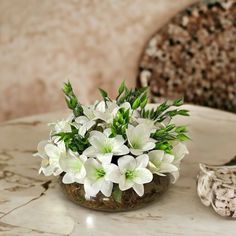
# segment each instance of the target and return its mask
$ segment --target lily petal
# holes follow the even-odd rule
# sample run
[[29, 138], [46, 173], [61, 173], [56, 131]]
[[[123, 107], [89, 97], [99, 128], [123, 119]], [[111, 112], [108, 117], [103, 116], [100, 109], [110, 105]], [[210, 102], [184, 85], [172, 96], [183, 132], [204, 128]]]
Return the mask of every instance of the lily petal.
[[134, 184], [133, 188], [134, 190], [140, 197], [143, 196], [144, 192], [144, 186], [141, 184]]
[[127, 155], [125, 156], [123, 156], [118, 159], [118, 165], [120, 169], [120, 171], [123, 173], [127, 171], [125, 170], [131, 170], [135, 169], [136, 165], [136, 162], [133, 156]]
[[179, 175], [179, 171], [174, 171], [176, 172], [172, 172], [171, 175], [171, 183], [175, 183], [178, 179], [180, 174]]
[[123, 145], [118, 148], [120, 149], [114, 149], [113, 151], [115, 155], [125, 155], [129, 153], [130, 151], [128, 147], [124, 145]]
[[142, 149], [145, 151], [151, 150], [151, 149], [155, 148], [155, 143], [153, 142], [147, 142], [143, 147]]
[[[96, 169], [101, 167], [98, 161], [93, 158], [89, 158], [85, 163], [84, 166], [85, 164], [86, 171], [87, 173], [86, 178], [89, 179], [90, 183], [96, 182], [97, 178], [96, 173]], [[85, 182], [88, 183], [88, 182], [89, 181]]]
[[89, 121], [89, 119], [85, 116], [80, 116], [76, 118], [75, 121], [75, 122], [79, 124], [83, 124]]
[[48, 143], [48, 141], [46, 140], [42, 140], [44, 141], [39, 142], [37, 147], [37, 151], [39, 151], [35, 154], [33, 155], [35, 156], [39, 156], [43, 158], [47, 158], [46, 152], [45, 151], [45, 147]]
[[97, 159], [104, 164], [108, 164], [111, 163], [112, 157], [113, 154], [111, 153], [106, 153], [104, 154], [97, 154]]
[[174, 165], [169, 163], [165, 163], [165, 162], [161, 164], [161, 167], [160, 172], [163, 173], [168, 173], [177, 171], [179, 169]]
[[139, 168], [141, 169], [137, 169], [136, 172], [135, 170], [136, 176], [133, 180], [135, 183], [139, 184], [143, 184], [148, 183], [152, 181], [153, 177], [152, 173], [147, 169], [145, 168]]
[[74, 181], [74, 176], [69, 173], [66, 173], [63, 177], [62, 182], [65, 184], [70, 184], [76, 181]]
[[138, 156], [142, 154], [143, 154], [143, 150], [139, 149], [136, 149], [130, 148], [130, 151], [133, 155]]
[[174, 156], [169, 154], [165, 154], [164, 158], [164, 162], [166, 162], [170, 163], [174, 161]]
[[175, 158], [176, 163], [177, 161], [181, 161], [187, 153], [188, 155], [189, 153], [189, 152], [186, 146], [182, 143], [178, 143], [178, 144], [174, 146], [173, 151]]
[[142, 154], [144, 155], [141, 155], [136, 158], [137, 164], [137, 166], [138, 168], [145, 167], [148, 165], [149, 159], [148, 155], [146, 154]]
[[116, 135], [114, 139], [113, 138], [115, 146], [115, 147], [119, 147], [125, 143], [125, 141], [123, 137], [121, 136], [123, 135]]
[[102, 184], [101, 191], [106, 197], [110, 197], [112, 192], [113, 187], [113, 183], [110, 181], [106, 181]]
[[60, 152], [57, 146], [56, 146], [52, 144], [47, 144], [45, 147], [45, 151], [47, 155], [51, 158], [58, 158], [60, 156]]
[[132, 186], [133, 188], [134, 183], [132, 181], [126, 180], [125, 175], [122, 175], [119, 182], [119, 187], [121, 191], [124, 191], [131, 188]]
[[92, 147], [94, 146], [89, 146], [88, 148], [84, 150], [83, 155], [90, 157], [95, 157], [97, 155], [97, 151], [96, 148]]
[[88, 179], [85, 179], [84, 186], [85, 193], [85, 197], [86, 199], [90, 199], [91, 197], [95, 197], [98, 192], [96, 192], [96, 189], [94, 189], [91, 183]]
[[112, 181], [114, 183], [119, 183], [121, 176], [120, 170], [119, 169], [117, 165], [113, 164], [110, 165], [106, 167], [107, 166], [104, 166], [106, 170], [106, 174], [105, 179], [108, 180]]
[[161, 162], [163, 160], [165, 153], [163, 150], [152, 150], [154, 151], [150, 151], [148, 154], [150, 161], [154, 164], [158, 163], [156, 162]]

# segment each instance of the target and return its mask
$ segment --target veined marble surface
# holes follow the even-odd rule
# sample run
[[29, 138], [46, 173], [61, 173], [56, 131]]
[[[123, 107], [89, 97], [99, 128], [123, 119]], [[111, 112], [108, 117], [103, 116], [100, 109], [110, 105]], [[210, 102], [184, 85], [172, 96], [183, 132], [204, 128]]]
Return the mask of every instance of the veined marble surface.
[[55, 177], [46, 177], [37, 174], [41, 159], [31, 156], [36, 150], [37, 142], [48, 137], [48, 128], [46, 123], [65, 117], [65, 112], [42, 115], [20, 119], [0, 124], [0, 236], [28, 235], [37, 236], [52, 236], [56, 235], [63, 236], [76, 236], [80, 235], [84, 236], [133, 235], [137, 236], [150, 235], [208, 235], [227, 235], [236, 236], [235, 221], [222, 218], [206, 207], [202, 205], [196, 193], [196, 176], [198, 172], [198, 163], [203, 162], [209, 164], [223, 164], [236, 155], [236, 115], [203, 107], [193, 106], [185, 106], [191, 113], [191, 118], [181, 118], [181, 122], [189, 125], [192, 139], [188, 144], [190, 155], [182, 163], [181, 177], [176, 184], [170, 187], [169, 191], [157, 201], [140, 210], [118, 213], [106, 213], [89, 210], [78, 206], [66, 199], [61, 190]]

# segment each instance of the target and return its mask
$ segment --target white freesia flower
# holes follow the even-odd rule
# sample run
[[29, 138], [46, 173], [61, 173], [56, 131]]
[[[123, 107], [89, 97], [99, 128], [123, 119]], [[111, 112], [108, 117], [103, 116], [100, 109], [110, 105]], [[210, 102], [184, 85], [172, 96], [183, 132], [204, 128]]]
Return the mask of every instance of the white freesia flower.
[[84, 183], [85, 194], [86, 199], [90, 199], [90, 197], [95, 197], [100, 190], [106, 197], [107, 197], [111, 196], [113, 185], [111, 181], [108, 177], [108, 173], [112, 173], [114, 171], [112, 170], [116, 168], [116, 165], [109, 163], [101, 163], [97, 160], [93, 158], [89, 158], [85, 163], [86, 173], [87, 171], [86, 177]]
[[118, 135], [113, 138], [109, 138], [110, 132], [109, 128], [108, 130], [107, 128], [104, 132], [104, 133], [97, 131], [91, 131], [90, 133], [91, 135], [89, 139], [91, 146], [86, 149], [83, 153], [85, 156], [92, 157], [96, 157], [102, 162], [106, 163], [110, 163], [113, 155], [118, 155], [118, 156], [127, 154], [129, 151], [128, 147], [124, 145], [125, 141], [121, 135]]
[[136, 193], [141, 197], [144, 193], [144, 188], [143, 184], [148, 183], [152, 181], [153, 177], [152, 173], [146, 168], [149, 162], [148, 155], [144, 154], [134, 158], [133, 156], [127, 155], [122, 157], [118, 159], [118, 168], [116, 165], [108, 174], [108, 179], [115, 183], [118, 183], [121, 191], [124, 191], [128, 189], [133, 188]]
[[152, 173], [154, 173], [158, 175], [165, 176], [165, 173], [169, 173], [173, 172], [178, 171], [178, 168], [173, 164], [175, 156], [165, 153], [163, 150], [153, 150], [148, 153], [149, 159], [149, 164], [148, 166]]
[[69, 151], [66, 156], [61, 157], [59, 161], [61, 167], [65, 174], [63, 177], [62, 182], [65, 184], [70, 184], [75, 182], [83, 184], [85, 176], [86, 176], [86, 171], [84, 165], [84, 164], [87, 159], [87, 157], [83, 155], [77, 155], [71, 151]]
[[56, 176], [62, 173], [63, 171], [60, 166], [59, 162], [60, 158], [63, 158], [67, 156], [66, 149], [64, 143], [65, 142], [59, 142], [57, 145], [46, 142], [48, 141], [43, 141], [38, 144], [38, 153], [35, 154], [35, 156], [39, 156], [42, 158], [43, 158], [39, 172], [39, 173], [43, 172], [45, 176], [54, 175]]
[[151, 139], [150, 136], [152, 130], [149, 125], [144, 124], [140, 124], [135, 127], [131, 125], [129, 125], [127, 130], [126, 132], [129, 144], [131, 148], [130, 149], [131, 153], [135, 155], [141, 155], [143, 152], [148, 151], [154, 148], [155, 146], [155, 140]]

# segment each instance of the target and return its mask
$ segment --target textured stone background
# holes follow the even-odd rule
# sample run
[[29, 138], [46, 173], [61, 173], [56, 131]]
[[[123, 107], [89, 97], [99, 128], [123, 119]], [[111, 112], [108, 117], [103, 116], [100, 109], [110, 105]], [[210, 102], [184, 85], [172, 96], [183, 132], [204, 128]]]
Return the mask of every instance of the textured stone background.
[[57, 110], [65, 107], [61, 89], [63, 81], [70, 79], [75, 87], [81, 101], [87, 103], [94, 101], [98, 96], [96, 88], [101, 86], [113, 94], [118, 84], [126, 78], [129, 85], [134, 85], [137, 72], [138, 62], [144, 46], [152, 34], [180, 10], [196, 0], [116, 0], [76, 0], [65, 1], [51, 0], [0, 0], [0, 7], [0, 121], [16, 117], [38, 113]]

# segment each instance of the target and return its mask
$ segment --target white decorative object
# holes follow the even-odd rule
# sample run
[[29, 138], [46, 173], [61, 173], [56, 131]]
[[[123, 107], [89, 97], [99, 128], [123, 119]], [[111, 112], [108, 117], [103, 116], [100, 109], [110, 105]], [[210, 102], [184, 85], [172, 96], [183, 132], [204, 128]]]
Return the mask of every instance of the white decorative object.
[[200, 164], [200, 172], [198, 176], [197, 185], [197, 192], [203, 204], [207, 206], [211, 206], [218, 215], [236, 218], [236, 165], [231, 165], [215, 166], [203, 164]]

